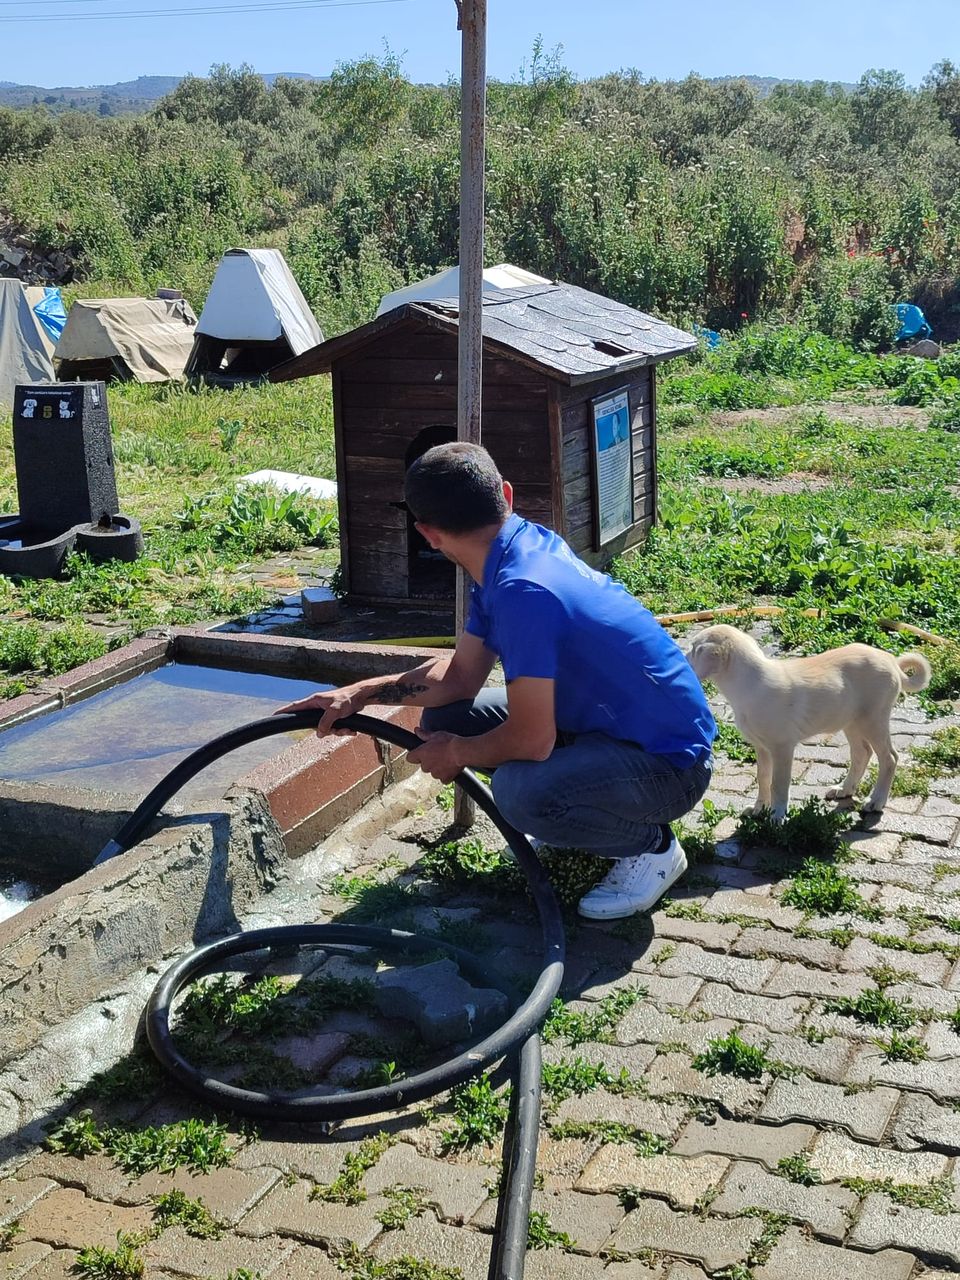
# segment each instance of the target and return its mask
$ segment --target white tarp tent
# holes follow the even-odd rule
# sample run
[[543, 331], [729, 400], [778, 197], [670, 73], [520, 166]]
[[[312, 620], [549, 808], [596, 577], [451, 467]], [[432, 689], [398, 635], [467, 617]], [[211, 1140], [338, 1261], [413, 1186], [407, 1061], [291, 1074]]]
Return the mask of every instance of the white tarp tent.
[[[412, 302], [459, 297], [459, 267], [454, 266], [418, 282], [383, 296], [376, 314], [379, 316], [402, 305]], [[484, 292], [529, 286], [551, 281], [511, 264], [503, 263], [483, 270]]]
[[44, 297], [43, 288], [25, 287], [18, 279], [0, 279], [0, 403], [12, 405], [15, 385], [23, 383], [49, 382], [54, 380], [54, 368], [52, 358], [53, 345], [34, 313], [33, 306]]
[[62, 380], [123, 378], [148, 383], [183, 379], [186, 362], [191, 353], [197, 318], [185, 299], [133, 298], [76, 300], [70, 308], [66, 325], [54, 351], [58, 378]]
[[187, 374], [238, 380], [263, 376], [270, 368], [323, 342], [323, 334], [279, 249], [230, 249], [221, 259], [198, 323], [193, 351], [187, 365]]

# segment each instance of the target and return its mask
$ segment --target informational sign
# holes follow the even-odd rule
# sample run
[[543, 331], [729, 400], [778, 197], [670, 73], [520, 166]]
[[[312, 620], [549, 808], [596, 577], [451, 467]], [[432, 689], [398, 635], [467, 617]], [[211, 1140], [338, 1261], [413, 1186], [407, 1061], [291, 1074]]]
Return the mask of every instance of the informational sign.
[[592, 401], [592, 427], [595, 485], [595, 510], [594, 515], [595, 549], [600, 549], [634, 523], [633, 466], [629, 391], [625, 388]]

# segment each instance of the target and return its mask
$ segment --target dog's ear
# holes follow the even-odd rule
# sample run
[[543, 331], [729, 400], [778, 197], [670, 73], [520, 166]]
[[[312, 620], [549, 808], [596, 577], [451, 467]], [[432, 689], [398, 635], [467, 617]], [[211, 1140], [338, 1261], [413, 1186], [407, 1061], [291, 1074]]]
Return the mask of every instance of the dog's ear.
[[695, 673], [701, 681], [712, 679], [726, 666], [727, 650], [726, 646], [708, 637], [695, 639], [691, 649], [689, 660]]

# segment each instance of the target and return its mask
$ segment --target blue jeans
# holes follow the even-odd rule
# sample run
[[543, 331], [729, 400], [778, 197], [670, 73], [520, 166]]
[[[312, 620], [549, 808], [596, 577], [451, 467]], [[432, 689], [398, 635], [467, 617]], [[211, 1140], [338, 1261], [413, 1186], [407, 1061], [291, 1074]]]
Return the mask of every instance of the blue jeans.
[[[605, 857], [617, 858], [655, 850], [662, 840], [662, 827], [688, 813], [706, 791], [711, 777], [711, 759], [683, 768], [636, 745], [595, 732], [573, 736], [563, 735], [548, 760], [508, 762], [497, 767], [493, 779], [493, 793], [501, 814], [517, 829], [558, 847], [575, 847]], [[471, 737], [492, 730], [507, 719], [507, 697], [504, 689], [483, 689], [476, 699], [423, 710], [423, 727]]]

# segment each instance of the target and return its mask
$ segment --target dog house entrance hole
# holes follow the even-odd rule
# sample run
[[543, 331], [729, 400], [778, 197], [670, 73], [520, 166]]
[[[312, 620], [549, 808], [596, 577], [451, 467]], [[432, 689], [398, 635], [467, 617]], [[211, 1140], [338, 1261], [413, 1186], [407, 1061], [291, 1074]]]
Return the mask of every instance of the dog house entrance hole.
[[[455, 566], [442, 553], [434, 551], [416, 529], [413, 516], [407, 512], [408, 577], [410, 597], [422, 599], [450, 598], [455, 590]], [[406, 469], [431, 448], [456, 440], [455, 427], [435, 425], [423, 429], [415, 438], [406, 451], [404, 464]]]

